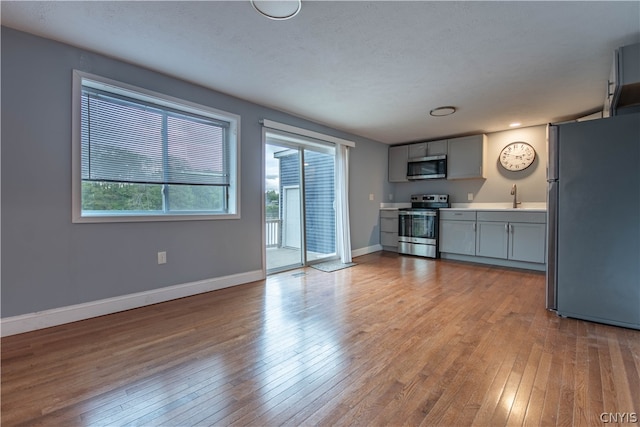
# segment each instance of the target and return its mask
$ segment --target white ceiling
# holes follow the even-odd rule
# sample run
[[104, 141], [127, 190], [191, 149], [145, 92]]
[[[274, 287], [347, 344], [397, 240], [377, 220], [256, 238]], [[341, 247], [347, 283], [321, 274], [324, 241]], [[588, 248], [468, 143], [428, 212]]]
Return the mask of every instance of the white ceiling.
[[[518, 121], [527, 126], [574, 118], [602, 108], [614, 48], [640, 41], [640, 2], [541, 2], [303, 1], [301, 12], [290, 21], [273, 21], [260, 16], [247, 1], [232, 1], [175, 1], [45, 2], [1, 1], [2, 25], [71, 44], [149, 68], [229, 94], [381, 142], [395, 143], [507, 129], [510, 122]], [[446, 104], [458, 107], [458, 113], [440, 118], [429, 117], [429, 110]]]

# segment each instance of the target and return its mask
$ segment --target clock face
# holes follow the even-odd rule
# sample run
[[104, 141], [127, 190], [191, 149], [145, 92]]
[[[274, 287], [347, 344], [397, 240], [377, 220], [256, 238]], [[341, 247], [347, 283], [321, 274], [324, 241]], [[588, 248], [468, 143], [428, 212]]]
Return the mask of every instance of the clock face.
[[534, 148], [526, 142], [514, 142], [507, 145], [501, 152], [499, 158], [501, 165], [506, 169], [510, 171], [520, 171], [525, 169], [533, 163], [536, 154]]

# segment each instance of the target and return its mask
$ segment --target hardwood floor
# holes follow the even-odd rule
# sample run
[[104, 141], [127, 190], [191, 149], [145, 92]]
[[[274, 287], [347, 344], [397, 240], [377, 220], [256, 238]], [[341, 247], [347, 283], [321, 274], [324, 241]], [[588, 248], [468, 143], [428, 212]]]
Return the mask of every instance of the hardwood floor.
[[2, 339], [2, 426], [37, 425], [55, 426], [114, 425], [188, 426], [195, 425], [363, 425], [482, 426], [521, 425], [602, 425], [601, 413], [640, 413], [640, 331], [557, 317], [544, 309], [544, 276], [538, 273], [403, 256], [380, 252], [354, 259], [359, 265], [329, 274], [309, 268], [273, 275], [267, 280]]

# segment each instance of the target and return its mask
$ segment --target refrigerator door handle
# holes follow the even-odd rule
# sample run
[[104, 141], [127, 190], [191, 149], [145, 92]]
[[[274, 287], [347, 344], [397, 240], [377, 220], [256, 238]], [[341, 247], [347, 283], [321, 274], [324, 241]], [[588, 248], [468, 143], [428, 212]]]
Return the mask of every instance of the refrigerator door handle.
[[551, 124], [547, 126], [547, 152], [548, 156], [547, 177], [548, 182], [556, 181], [558, 178], [558, 151], [559, 147], [558, 140], [558, 127]]
[[557, 250], [558, 196], [558, 181], [553, 181], [548, 184], [547, 206], [547, 260], [546, 283], [546, 308], [550, 310], [557, 310]]

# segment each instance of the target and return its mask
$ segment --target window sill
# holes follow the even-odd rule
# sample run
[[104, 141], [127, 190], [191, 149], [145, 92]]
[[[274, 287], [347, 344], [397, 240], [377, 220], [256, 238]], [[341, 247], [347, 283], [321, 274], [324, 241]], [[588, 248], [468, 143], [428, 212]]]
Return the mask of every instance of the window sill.
[[200, 221], [223, 220], [241, 219], [239, 212], [235, 214], [217, 214], [213, 215], [201, 214], [171, 215], [118, 215], [108, 216], [102, 215], [74, 216], [72, 219], [72, 223], [112, 223], [135, 222], [156, 222], [179, 221]]

